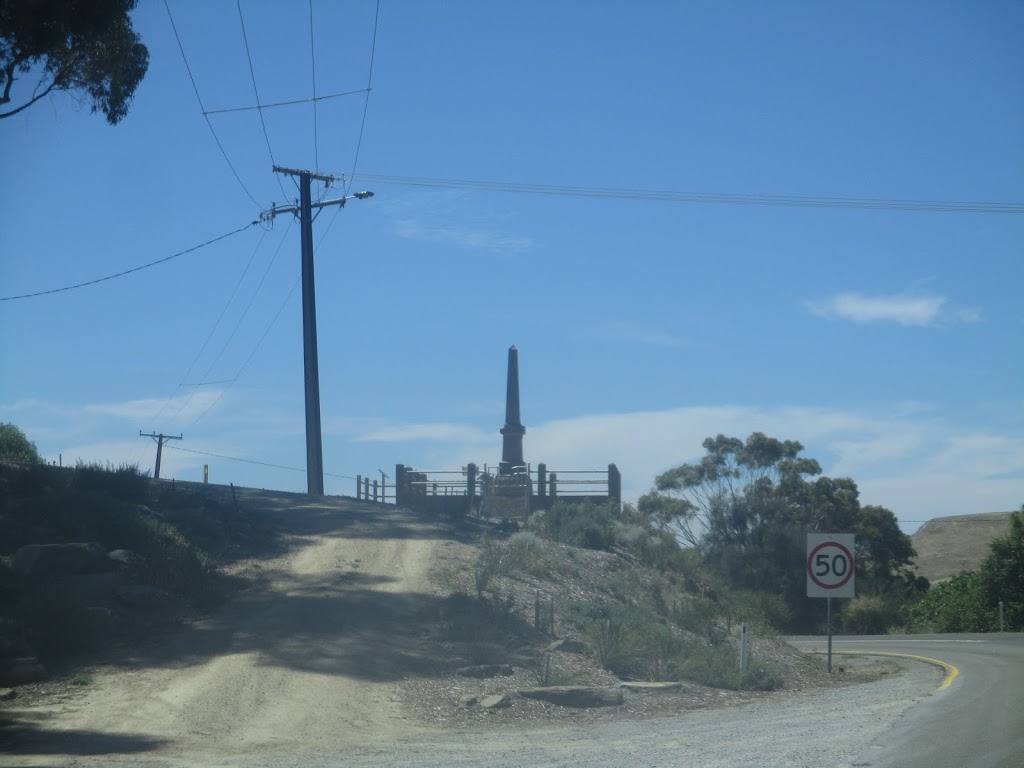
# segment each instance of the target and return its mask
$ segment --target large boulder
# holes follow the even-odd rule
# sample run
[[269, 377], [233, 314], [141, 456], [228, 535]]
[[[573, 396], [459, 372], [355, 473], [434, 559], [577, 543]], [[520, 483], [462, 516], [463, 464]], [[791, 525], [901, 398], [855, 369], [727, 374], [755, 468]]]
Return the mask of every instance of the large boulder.
[[19, 622], [13, 619], [0, 617], [0, 658], [23, 656], [30, 650], [23, 625]]
[[510, 696], [503, 694], [488, 695], [480, 700], [480, 706], [487, 710], [511, 707], [512, 701]]
[[635, 681], [620, 682], [620, 688], [633, 692], [644, 693], [677, 692], [683, 690], [682, 683], [677, 681], [655, 682]]
[[179, 600], [169, 593], [156, 587], [145, 585], [131, 584], [118, 587], [115, 594], [118, 601], [128, 608], [136, 610], [149, 611], [175, 609], [179, 607]]
[[122, 549], [118, 549], [107, 552], [107, 557], [111, 564], [120, 569], [128, 569], [144, 562], [144, 558], [132, 550]]
[[120, 572], [113, 571], [101, 573], [91, 573], [65, 577], [52, 582], [64, 598], [80, 606], [102, 604], [114, 599], [117, 590], [123, 582], [124, 578]]
[[101, 544], [93, 542], [86, 543], [35, 544], [22, 547], [16, 551], [11, 560], [11, 568], [20, 575], [36, 579], [102, 572], [110, 568], [106, 550]]
[[537, 699], [561, 706], [577, 708], [585, 708], [623, 705], [624, 699], [622, 691], [617, 688], [608, 688], [585, 686], [569, 686], [552, 686], [529, 689], [519, 691], [518, 695], [526, 698]]

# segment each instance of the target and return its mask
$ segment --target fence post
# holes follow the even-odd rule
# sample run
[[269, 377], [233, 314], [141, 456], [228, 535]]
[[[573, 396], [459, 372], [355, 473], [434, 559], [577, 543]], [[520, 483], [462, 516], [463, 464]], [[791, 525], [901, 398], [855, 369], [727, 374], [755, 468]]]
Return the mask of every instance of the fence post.
[[363, 478], [364, 487], [364, 491], [363, 500], [368, 501], [369, 499], [370, 481], [369, 477]]
[[547, 484], [546, 471], [546, 463], [539, 463], [537, 467], [538, 485], [538, 496], [544, 498], [547, 493], [546, 482]]
[[356, 499], [360, 501], [362, 497], [361, 490], [362, 480], [362, 476], [357, 474], [356, 483]]
[[373, 482], [373, 500], [375, 503], [378, 502], [378, 481], [375, 479]]
[[553, 501], [557, 495], [557, 474], [553, 472], [550, 476], [550, 495]]
[[398, 507], [406, 506], [405, 492], [406, 476], [406, 467], [402, 464], [396, 464], [395, 479], [395, 502]]
[[608, 465], [608, 495], [609, 499], [621, 503], [621, 475], [616, 465], [613, 463]]
[[471, 514], [473, 510], [475, 502], [476, 490], [477, 468], [475, 463], [469, 463], [467, 467], [467, 505], [466, 514]]

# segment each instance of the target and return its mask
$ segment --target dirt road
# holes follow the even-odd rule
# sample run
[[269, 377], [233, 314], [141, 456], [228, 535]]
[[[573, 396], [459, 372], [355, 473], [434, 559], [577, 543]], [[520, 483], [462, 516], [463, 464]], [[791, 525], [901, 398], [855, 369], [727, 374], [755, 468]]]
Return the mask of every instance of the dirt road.
[[416, 617], [432, 599], [427, 576], [433, 550], [447, 530], [397, 510], [333, 499], [314, 501], [299, 495], [247, 492], [241, 503], [248, 510], [270, 517], [289, 549], [288, 553], [255, 566], [254, 585], [235, 597], [213, 617], [195, 624], [120, 668], [100, 670], [81, 694], [60, 702], [10, 713], [30, 723], [25, 764], [37, 764], [42, 757], [62, 763], [74, 755], [157, 753], [170, 759], [187, 755], [222, 756], [329, 749], [342, 742], [373, 743], [416, 730], [399, 710], [397, 687], [406, 676], [428, 672], [429, 660], [418, 655]]

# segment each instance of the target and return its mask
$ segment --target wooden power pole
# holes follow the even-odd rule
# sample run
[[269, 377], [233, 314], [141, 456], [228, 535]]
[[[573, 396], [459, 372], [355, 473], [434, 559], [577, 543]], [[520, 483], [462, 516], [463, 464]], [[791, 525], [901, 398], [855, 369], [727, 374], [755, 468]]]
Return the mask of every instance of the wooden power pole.
[[169, 440], [181, 440], [183, 435], [175, 436], [165, 435], [161, 433], [157, 434], [147, 433], [142, 433], [140, 430], [139, 435], [140, 437], [144, 436], [153, 438], [157, 443], [157, 449], [154, 473], [154, 479], [160, 479], [160, 473], [162, 454], [162, 448], [165, 442]]
[[319, 384], [312, 227], [312, 210], [334, 205], [344, 206], [348, 199], [365, 199], [373, 196], [373, 192], [362, 192], [316, 203], [311, 203], [311, 180], [315, 179], [329, 184], [342, 180], [334, 176], [308, 171], [290, 169], [274, 165], [274, 172], [299, 177], [300, 200], [297, 205], [277, 206], [262, 214], [262, 218], [270, 220], [280, 213], [293, 213], [300, 218], [303, 316], [303, 331], [307, 473], [308, 495], [324, 496], [322, 443]]

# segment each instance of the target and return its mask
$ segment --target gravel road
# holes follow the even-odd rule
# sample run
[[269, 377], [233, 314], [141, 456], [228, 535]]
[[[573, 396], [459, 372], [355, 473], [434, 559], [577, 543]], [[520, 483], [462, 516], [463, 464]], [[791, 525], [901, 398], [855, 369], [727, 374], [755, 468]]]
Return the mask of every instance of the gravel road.
[[[470, 731], [422, 731], [384, 743], [319, 742], [308, 749], [283, 750], [264, 743], [258, 751], [216, 756], [203, 752], [166, 757], [141, 755], [97, 758], [79, 757], [62, 764], [77, 766], [109, 765], [154, 768], [179, 768], [199, 766], [272, 768], [379, 768], [394, 766], [437, 768], [445, 766], [490, 766], [494, 768], [523, 768], [527, 766], [564, 766], [578, 768], [697, 766], [709, 768], [779, 768], [794, 766], [816, 768], [849, 766], [897, 723], [908, 709], [935, 691], [944, 673], [931, 665], [907, 660], [904, 674], [875, 682], [811, 694], [782, 696], [724, 710], [708, 710], [647, 721], [622, 721], [586, 727], [487, 728]], [[14, 765], [37, 765], [31, 761]]]
[[274, 767], [497, 766], [740, 766], [750, 768], [845, 766], [888, 733], [910, 707], [936, 690], [944, 673], [931, 665], [909, 661], [903, 674], [877, 682], [805, 693], [784, 694], [720, 709], [697, 710], [656, 719], [521, 725], [495, 719], [483, 727], [447, 729], [410, 721], [400, 706], [404, 682], [426, 673], [430, 660], [422, 657], [415, 612], [438, 597], [430, 592], [429, 566], [449, 535], [444, 528], [396, 511], [384, 516], [373, 507], [334, 500], [256, 497], [244, 500], [282, 521], [293, 545], [285, 556], [261, 561], [256, 586], [232, 600], [220, 613], [183, 631], [144, 658], [96, 674], [95, 682], [80, 692], [35, 706], [8, 708], [23, 732], [15, 754], [0, 755], [0, 766]]

